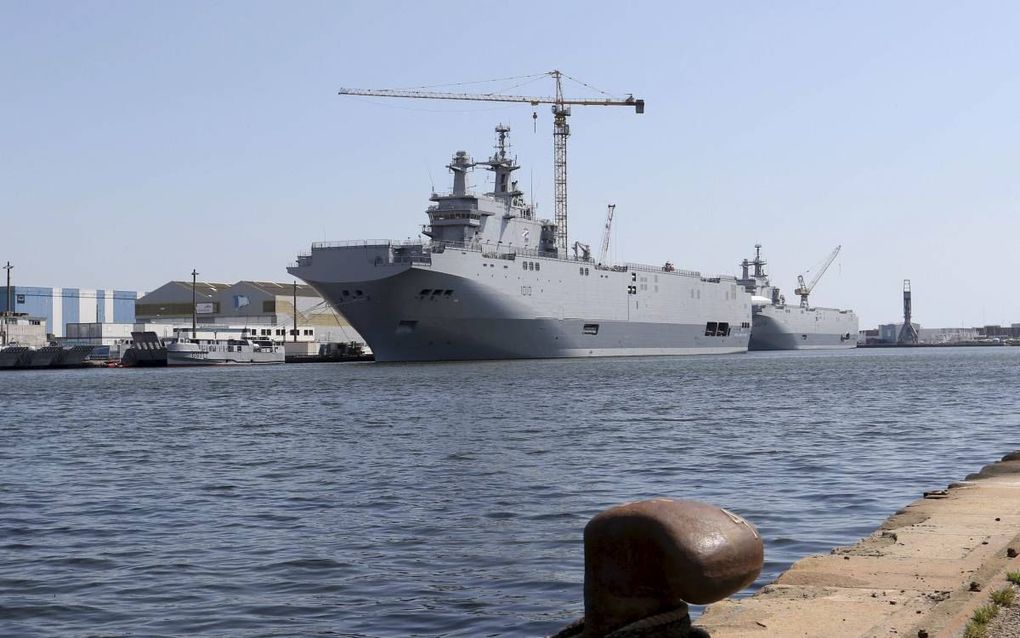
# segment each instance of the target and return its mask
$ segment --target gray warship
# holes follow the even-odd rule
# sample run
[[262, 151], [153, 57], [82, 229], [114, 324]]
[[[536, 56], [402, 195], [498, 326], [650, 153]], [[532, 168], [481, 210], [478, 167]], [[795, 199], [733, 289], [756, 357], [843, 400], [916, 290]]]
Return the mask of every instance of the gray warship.
[[838, 245], [809, 284], [805, 284], [803, 277], [799, 277], [799, 286], [795, 292], [801, 297], [799, 305], [788, 305], [779, 288], [772, 286], [765, 271], [766, 262], [761, 256], [761, 244], [755, 244], [755, 258], [741, 261], [742, 274], [738, 282], [752, 297], [752, 327], [748, 350], [848, 349], [857, 347], [858, 319], [853, 311], [829, 308], [811, 307], [808, 301], [810, 292], [840, 250]]
[[[457, 151], [448, 167], [453, 174], [453, 188], [448, 194], [432, 194], [421, 241], [356, 241], [315, 243], [287, 271], [308, 283], [350, 322], [371, 348], [377, 361], [408, 361], [739, 353], [747, 350], [751, 330], [751, 297], [733, 276], [710, 277], [666, 265], [609, 264], [593, 257], [589, 246], [575, 241], [571, 255], [555, 223], [538, 218], [512, 175], [520, 166], [507, 154], [509, 127], [498, 126], [495, 153], [486, 161], [474, 162], [465, 151]], [[477, 195], [469, 188], [468, 173], [477, 166], [493, 173], [493, 191]]]

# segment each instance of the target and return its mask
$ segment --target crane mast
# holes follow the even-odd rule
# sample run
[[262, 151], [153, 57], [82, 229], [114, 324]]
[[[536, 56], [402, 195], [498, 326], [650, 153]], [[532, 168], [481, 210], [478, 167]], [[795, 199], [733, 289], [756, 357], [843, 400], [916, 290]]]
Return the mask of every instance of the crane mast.
[[841, 249], [841, 245], [837, 245], [830, 255], [826, 259], [818, 271], [809, 284], [805, 285], [804, 276], [798, 274], [798, 287], [794, 292], [801, 297], [800, 306], [805, 309], [809, 308], [808, 297], [810, 293], [831, 264], [835, 259]]
[[567, 138], [569, 134], [569, 126], [566, 119], [570, 114], [570, 106], [565, 104], [563, 100], [561, 81], [561, 75], [559, 71], [553, 71], [551, 75], [555, 78], [556, 88], [556, 102], [552, 106], [554, 121], [553, 139], [554, 143], [554, 218], [557, 229], [557, 247], [561, 255], [564, 254], [568, 240], [567, 215]]
[[565, 256], [568, 248], [567, 181], [567, 139], [570, 129], [567, 119], [571, 113], [570, 106], [631, 106], [637, 114], [643, 113], [645, 102], [630, 95], [623, 99], [603, 98], [565, 98], [562, 89], [562, 79], [565, 75], [556, 69], [545, 74], [555, 80], [555, 97], [520, 96], [491, 93], [480, 94], [410, 90], [340, 88], [339, 95], [346, 95], [399, 98], [528, 103], [533, 107], [539, 104], [551, 104], [553, 116], [554, 176], [554, 218], [556, 226], [556, 244], [560, 255]]

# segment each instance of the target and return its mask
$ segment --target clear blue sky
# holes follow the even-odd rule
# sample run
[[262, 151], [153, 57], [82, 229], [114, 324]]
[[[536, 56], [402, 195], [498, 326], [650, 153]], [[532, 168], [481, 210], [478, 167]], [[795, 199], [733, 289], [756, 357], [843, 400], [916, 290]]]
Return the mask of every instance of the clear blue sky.
[[[289, 279], [283, 267], [314, 240], [417, 237], [433, 179], [441, 190], [450, 182], [444, 165], [457, 148], [481, 157], [491, 151], [493, 124], [509, 121], [525, 190], [533, 183], [541, 214], [552, 216], [550, 113], [541, 106], [535, 133], [529, 105], [424, 102], [338, 97], [338, 87], [409, 87], [533, 74], [556, 68], [615, 94], [633, 93], [648, 100], [645, 116], [622, 108], [575, 108], [569, 150], [570, 238], [599, 244], [606, 202], [618, 204], [614, 253], [621, 259], [733, 274], [757, 241], [763, 244], [776, 282], [791, 298], [797, 274], [814, 266], [838, 243], [844, 251], [814, 292], [816, 304], [856, 308], [864, 327], [899, 318], [902, 279], [913, 279], [915, 318], [929, 327], [1020, 322], [1020, 302], [1010, 275], [1020, 231], [1020, 50], [1020, 6], [1014, 3], [902, 2], [567, 3], [167, 2], [0, 2], [0, 259], [15, 262], [15, 280], [24, 285], [150, 289], [198, 269], [207, 280]], [[549, 95], [551, 84], [539, 80], [518, 91]], [[466, 86], [472, 91], [513, 84]]]

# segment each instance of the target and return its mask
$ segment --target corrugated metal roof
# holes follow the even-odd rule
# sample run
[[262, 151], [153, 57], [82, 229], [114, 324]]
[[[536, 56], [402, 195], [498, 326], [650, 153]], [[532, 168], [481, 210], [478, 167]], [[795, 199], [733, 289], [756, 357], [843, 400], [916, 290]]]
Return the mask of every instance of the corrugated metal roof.
[[[266, 281], [242, 280], [237, 284], [245, 284], [250, 285], [270, 295], [292, 295], [294, 291], [294, 283], [283, 283]], [[297, 296], [308, 297], [318, 297], [319, 295], [312, 287], [306, 284], [297, 284]]]
[[[253, 290], [262, 295], [269, 297], [291, 297], [294, 292], [294, 283], [286, 283], [263, 281], [243, 280], [232, 284], [199, 281], [195, 283], [195, 294], [203, 300], [218, 298], [225, 293], [230, 294], [246, 290]], [[161, 303], [168, 303], [167, 299], [176, 299], [183, 303], [190, 302], [192, 291], [192, 282], [185, 280], [177, 280], [168, 282], [145, 295], [139, 300], [142, 304], [154, 302], [154, 298], [159, 299]], [[299, 297], [321, 299], [320, 295], [310, 286], [306, 284], [297, 284], [297, 291]]]
[[[197, 294], [212, 295], [220, 292], [230, 287], [230, 284], [210, 282], [202, 282], [200, 281], [195, 283], [194, 287]], [[190, 292], [192, 288], [192, 282], [188, 281], [172, 281], [171, 283], [185, 288]]]

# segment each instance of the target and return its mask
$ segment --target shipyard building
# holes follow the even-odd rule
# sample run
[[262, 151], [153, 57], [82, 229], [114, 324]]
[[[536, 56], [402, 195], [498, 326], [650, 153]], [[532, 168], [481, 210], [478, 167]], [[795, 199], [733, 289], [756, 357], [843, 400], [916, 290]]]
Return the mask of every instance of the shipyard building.
[[26, 314], [0, 314], [0, 347], [13, 344], [38, 348], [48, 345], [48, 339], [45, 328], [44, 318], [31, 316]]
[[135, 303], [141, 295], [136, 291], [105, 289], [66, 288], [15, 286], [0, 286], [0, 312], [28, 316], [43, 323], [47, 334], [57, 337], [65, 337], [65, 326], [69, 323], [135, 323]]
[[[878, 343], [896, 343], [904, 325], [903, 321], [898, 323], [882, 324], [878, 326], [878, 332], [879, 336]], [[921, 324], [914, 322], [910, 322], [916, 334], [921, 330]]]
[[[0, 333], [4, 342], [16, 341], [41, 346], [53, 340], [73, 345], [117, 346], [130, 344], [132, 331], [153, 331], [163, 338], [171, 338], [175, 327], [192, 326], [192, 281], [171, 281], [148, 293], [127, 290], [15, 286], [0, 286], [0, 315], [9, 316]], [[195, 309], [199, 325], [223, 326], [223, 333], [233, 328], [243, 328], [247, 336], [273, 340], [324, 343], [364, 342], [360, 335], [308, 285], [257, 281], [241, 281], [234, 284], [199, 282], [195, 285]], [[292, 333], [295, 316], [295, 292], [298, 329], [297, 339]]]
[[[943, 345], [985, 343], [1002, 343], [1020, 346], [1020, 324], [1015, 323], [1008, 326], [990, 325], [967, 328], [960, 327], [938, 328], [923, 328], [917, 323], [912, 323], [921, 344]], [[865, 345], [896, 345], [903, 323], [881, 324], [877, 329], [860, 330], [858, 342]]]
[[198, 282], [193, 286], [191, 281], [170, 281], [138, 299], [134, 309], [135, 320], [139, 322], [190, 326], [192, 321], [192, 301], [194, 297], [197, 323], [203, 326], [220, 325], [246, 328], [256, 331], [255, 336], [282, 341], [292, 339], [291, 331], [295, 323], [295, 309], [299, 341], [312, 340], [322, 343], [364, 342], [361, 337], [342, 316], [338, 314], [309, 285], [259, 281], [242, 281], [231, 284], [207, 282]]

